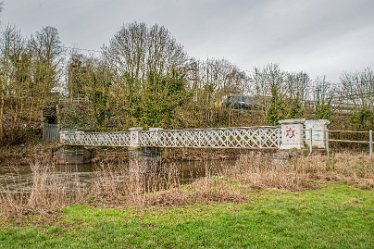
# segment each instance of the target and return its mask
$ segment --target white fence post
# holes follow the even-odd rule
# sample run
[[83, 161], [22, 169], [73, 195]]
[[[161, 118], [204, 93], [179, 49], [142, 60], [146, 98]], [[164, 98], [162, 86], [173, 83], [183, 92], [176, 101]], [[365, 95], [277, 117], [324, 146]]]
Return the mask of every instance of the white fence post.
[[60, 131], [60, 138], [59, 139], [61, 144], [64, 144], [65, 142], [65, 135], [66, 131]]
[[141, 127], [134, 127], [129, 129], [130, 133], [130, 148], [131, 148], [135, 149], [140, 147], [140, 141], [141, 131], [144, 129]]

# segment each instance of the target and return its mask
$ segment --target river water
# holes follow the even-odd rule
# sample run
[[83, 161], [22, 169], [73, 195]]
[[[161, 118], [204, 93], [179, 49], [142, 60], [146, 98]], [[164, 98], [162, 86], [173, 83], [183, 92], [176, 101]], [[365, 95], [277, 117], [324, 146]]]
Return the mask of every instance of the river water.
[[[182, 184], [189, 183], [208, 174], [211, 175], [217, 174], [219, 170], [228, 165], [235, 163], [235, 160], [229, 160], [192, 161], [180, 161], [165, 163], [161, 166], [161, 170], [146, 172], [139, 172], [145, 176], [150, 175], [154, 178], [162, 178], [166, 175], [176, 178], [177, 181]], [[54, 165], [48, 166], [48, 174], [43, 174], [50, 179], [47, 180], [50, 182], [54, 182], [68, 187], [71, 186], [84, 188], [99, 180], [100, 175], [105, 172], [108, 165], [90, 164], [77, 164], [75, 165]], [[35, 177], [40, 173], [42, 176], [43, 171], [33, 169], [28, 165], [21, 165], [23, 166], [5, 167], [6, 166], [0, 167], [0, 192], [23, 193], [31, 192], [34, 182]], [[117, 165], [110, 165], [111, 169], [115, 168], [115, 171], [119, 180], [124, 178], [121, 176], [128, 174], [128, 164], [119, 164]]]

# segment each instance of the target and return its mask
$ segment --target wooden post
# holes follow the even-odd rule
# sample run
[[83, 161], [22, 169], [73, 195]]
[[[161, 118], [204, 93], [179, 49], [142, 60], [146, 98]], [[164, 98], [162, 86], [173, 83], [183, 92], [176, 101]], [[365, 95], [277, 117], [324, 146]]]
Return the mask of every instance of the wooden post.
[[311, 154], [312, 153], [313, 141], [313, 137], [312, 134], [313, 136], [312, 131], [314, 130], [310, 129], [309, 132], [309, 153]]
[[325, 131], [325, 145], [327, 152], [327, 156], [329, 156], [329, 134], [327, 128]]
[[369, 130], [369, 154], [370, 160], [372, 160], [373, 148], [372, 132], [372, 130]]

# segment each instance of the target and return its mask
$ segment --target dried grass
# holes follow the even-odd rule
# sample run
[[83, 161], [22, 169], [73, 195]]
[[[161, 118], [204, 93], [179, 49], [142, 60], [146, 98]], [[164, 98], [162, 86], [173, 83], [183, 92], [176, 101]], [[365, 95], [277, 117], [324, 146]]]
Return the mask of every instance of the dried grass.
[[222, 202], [232, 202], [239, 203], [248, 201], [248, 197], [242, 192], [240, 188], [233, 188], [232, 186], [226, 179], [213, 177], [213, 178], [205, 177], [194, 182], [189, 186], [188, 191], [180, 188], [176, 188], [169, 190], [155, 193], [154, 195], [150, 195], [147, 201], [148, 206], [182, 206], [188, 204], [199, 203]]
[[68, 205], [76, 203], [88, 203], [116, 207], [126, 207], [130, 206], [140, 208], [155, 206], [178, 206], [195, 203], [224, 202], [247, 202], [249, 194], [253, 189], [266, 188], [284, 189], [295, 191], [317, 188], [321, 182], [336, 181], [347, 183], [361, 188], [374, 189], [374, 164], [365, 155], [337, 154], [330, 158], [322, 155], [313, 155], [305, 157], [296, 157], [286, 163], [277, 163], [273, 161], [271, 155], [257, 152], [251, 152], [240, 156], [236, 163], [228, 164], [206, 164], [204, 171], [205, 177], [198, 179], [188, 185], [181, 185], [177, 165], [163, 168], [146, 165], [137, 165], [135, 169], [122, 164], [117, 165], [108, 163], [99, 165], [92, 185], [84, 188], [80, 187], [78, 183], [68, 183], [54, 175], [51, 169], [51, 162], [40, 163], [44, 160], [39, 159], [31, 163], [31, 167], [33, 175], [31, 193], [13, 193], [5, 190], [1, 191], [0, 197], [1, 217], [6, 218], [27, 214], [50, 214]]
[[68, 187], [63, 178], [53, 177], [51, 170], [51, 164], [44, 165], [39, 162], [35, 162], [31, 164], [32, 176], [32, 186], [30, 192], [16, 192], [3, 188], [0, 192], [0, 204], [2, 217], [6, 219], [14, 217], [15, 215], [36, 214], [50, 214], [59, 210], [64, 207], [75, 203], [79, 203], [84, 201], [88, 193], [87, 189], [79, 187], [77, 181], [75, 186], [71, 186], [72, 182]]
[[296, 191], [315, 188], [319, 186], [318, 182], [325, 181], [339, 181], [354, 185], [363, 188], [374, 188], [374, 164], [366, 155], [354, 155], [346, 153], [337, 154], [333, 157], [328, 157], [320, 155], [312, 155], [305, 157], [302, 156], [293, 158], [290, 162], [284, 163], [279, 163], [275, 162], [269, 157], [261, 153], [253, 153], [240, 156], [236, 164], [231, 167], [227, 167], [223, 175], [239, 180], [242, 184], [246, 184], [256, 188], [269, 188], [286, 189]]
[[240, 156], [239, 160], [233, 165], [225, 167], [221, 174], [230, 178], [238, 180], [241, 184], [249, 186], [252, 188], [270, 188], [294, 190], [299, 190], [315, 188], [316, 184], [311, 181], [305, 172], [298, 172], [293, 169], [293, 165], [290, 163], [275, 163], [272, 158], [265, 154], [252, 152], [252, 153]]

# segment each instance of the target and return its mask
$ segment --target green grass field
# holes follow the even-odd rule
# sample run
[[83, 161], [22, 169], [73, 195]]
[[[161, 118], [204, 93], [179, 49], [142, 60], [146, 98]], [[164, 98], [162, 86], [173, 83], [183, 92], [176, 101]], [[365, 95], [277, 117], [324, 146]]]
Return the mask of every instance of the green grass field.
[[274, 190], [259, 190], [250, 194], [250, 201], [240, 204], [228, 203], [198, 204], [181, 207], [154, 208], [150, 210], [137, 211], [132, 209], [119, 210], [111, 209], [102, 209], [81, 205], [72, 206], [65, 208], [62, 214], [52, 218], [44, 217], [41, 222], [37, 223], [38, 217], [32, 217], [28, 224], [24, 222], [18, 224], [7, 222], [1, 223], [0, 238], [0, 248], [7, 248], [166, 248], [374, 248], [374, 192], [369, 190], [362, 190], [339, 184], [326, 184], [322, 189], [299, 192], [294, 192]]

